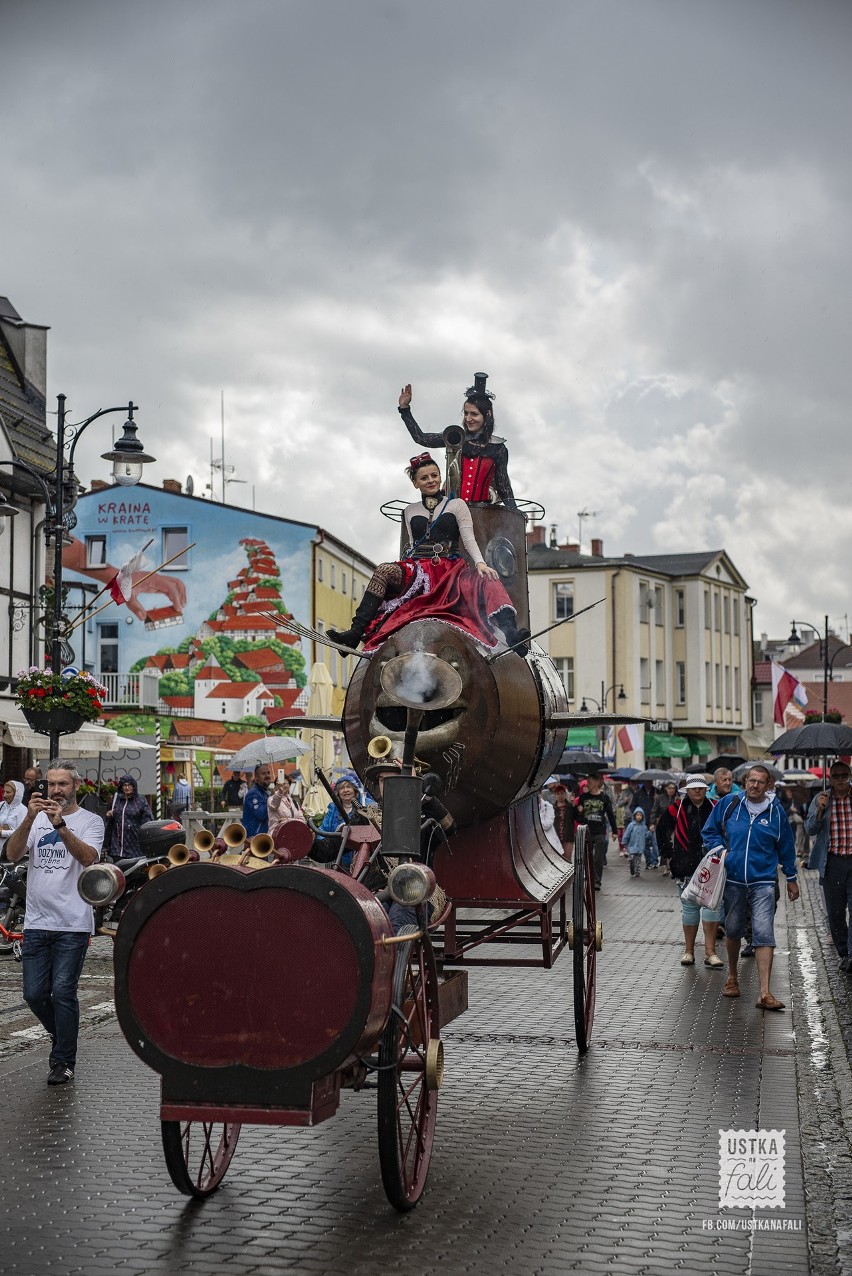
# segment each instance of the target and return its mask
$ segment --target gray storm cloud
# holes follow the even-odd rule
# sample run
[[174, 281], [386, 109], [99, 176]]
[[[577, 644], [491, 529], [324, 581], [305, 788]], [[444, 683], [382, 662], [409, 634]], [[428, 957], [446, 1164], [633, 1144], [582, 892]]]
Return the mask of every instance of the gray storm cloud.
[[[585, 533], [603, 535], [608, 552], [727, 547], [759, 598], [758, 628], [781, 628], [794, 613], [843, 615], [852, 522], [846, 515], [846, 354], [850, 329], [849, 6], [788, 0], [559, 3], [260, 2], [28, 3], [5, 0], [0, 65], [16, 122], [6, 136], [4, 291], [28, 320], [50, 324], [50, 385], [83, 414], [134, 395], [145, 442], [158, 457], [157, 476], [207, 478], [210, 435], [218, 435], [219, 389], [225, 389], [231, 457], [261, 509], [321, 521], [377, 558], [393, 552], [396, 530], [377, 515], [379, 501], [409, 494], [402, 470], [411, 449], [394, 410], [400, 384], [413, 381], [417, 419], [434, 430], [458, 418], [462, 391], [477, 367], [490, 371], [499, 432], [508, 438], [515, 491], [545, 503], [549, 519], [573, 535], [579, 508], [600, 511]], [[83, 477], [99, 474], [101, 439], [81, 444]]]

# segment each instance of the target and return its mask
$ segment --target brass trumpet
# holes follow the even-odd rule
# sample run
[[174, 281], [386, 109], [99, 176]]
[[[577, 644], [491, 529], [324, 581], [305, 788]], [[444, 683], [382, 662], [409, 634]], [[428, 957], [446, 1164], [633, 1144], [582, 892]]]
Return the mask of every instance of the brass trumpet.
[[196, 851], [200, 852], [211, 852], [216, 844], [216, 839], [213, 833], [205, 829], [201, 829], [193, 836], [193, 846]]
[[147, 876], [150, 881], [157, 877], [168, 871], [168, 865], [163, 863], [154, 863], [147, 869]]
[[169, 863], [173, 866], [181, 866], [190, 862], [198, 862], [200, 858], [199, 853], [197, 849], [190, 849], [186, 844], [175, 844], [169, 850], [167, 856]]
[[371, 738], [367, 746], [367, 752], [370, 757], [377, 760], [383, 759], [389, 757], [393, 751], [393, 742], [388, 736], [382, 735]]
[[251, 855], [257, 858], [263, 859], [275, 850], [275, 845], [272, 837], [266, 833], [259, 833], [250, 839], [249, 847]]
[[228, 847], [233, 848], [243, 845], [247, 839], [247, 832], [244, 826], [240, 823], [234, 823], [224, 827], [221, 836], [224, 842]]

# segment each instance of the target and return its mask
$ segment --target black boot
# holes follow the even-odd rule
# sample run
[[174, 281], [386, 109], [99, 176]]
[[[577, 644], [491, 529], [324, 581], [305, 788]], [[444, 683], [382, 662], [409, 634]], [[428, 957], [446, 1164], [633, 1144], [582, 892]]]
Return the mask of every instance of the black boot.
[[358, 647], [368, 626], [375, 616], [384, 598], [367, 590], [357, 608], [350, 627], [347, 631], [338, 631], [332, 628], [327, 629], [327, 636], [334, 642], [354, 649]]
[[494, 615], [494, 620], [505, 636], [507, 646], [515, 649], [520, 656], [525, 657], [529, 652], [529, 642], [532, 632], [527, 628], [518, 628], [516, 624], [516, 615], [513, 608], [504, 607]]

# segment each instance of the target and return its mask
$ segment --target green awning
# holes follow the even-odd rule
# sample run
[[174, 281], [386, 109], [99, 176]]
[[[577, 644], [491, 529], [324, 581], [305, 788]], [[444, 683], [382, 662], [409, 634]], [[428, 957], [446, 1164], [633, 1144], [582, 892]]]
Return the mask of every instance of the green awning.
[[568, 730], [566, 747], [578, 746], [597, 748], [600, 742], [599, 735], [597, 729], [593, 727], [575, 727]]
[[646, 730], [644, 737], [644, 751], [646, 759], [650, 757], [681, 758], [690, 757], [692, 753], [692, 748], [686, 737], [671, 733], [660, 733]]
[[698, 756], [700, 758], [709, 757], [711, 750], [710, 742], [702, 738], [698, 737], [688, 736], [687, 738], [690, 746], [692, 755]]

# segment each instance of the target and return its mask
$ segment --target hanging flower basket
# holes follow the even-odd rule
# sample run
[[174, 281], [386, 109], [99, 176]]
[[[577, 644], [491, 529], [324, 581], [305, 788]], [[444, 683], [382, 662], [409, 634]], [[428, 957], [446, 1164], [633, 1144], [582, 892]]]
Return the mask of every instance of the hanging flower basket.
[[69, 668], [58, 674], [49, 669], [41, 670], [34, 666], [18, 673], [15, 700], [32, 729], [41, 734], [70, 734], [76, 731], [86, 722], [95, 721], [102, 713], [105, 689], [92, 675]]
[[75, 733], [83, 724], [86, 720], [83, 716], [70, 710], [60, 708], [50, 711], [40, 711], [21, 707], [24, 717], [35, 732], [46, 735], [55, 734], [63, 735]]

